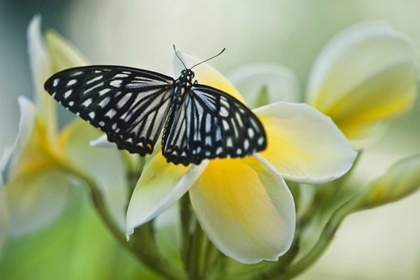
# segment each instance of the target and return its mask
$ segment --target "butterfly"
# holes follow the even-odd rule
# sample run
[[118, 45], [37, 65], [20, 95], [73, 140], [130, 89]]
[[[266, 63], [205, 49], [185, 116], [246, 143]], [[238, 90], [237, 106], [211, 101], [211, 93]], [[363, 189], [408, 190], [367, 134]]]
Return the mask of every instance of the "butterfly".
[[267, 139], [262, 123], [245, 105], [227, 93], [206, 85], [199, 84], [194, 78], [195, 74], [191, 69], [196, 66], [185, 68], [177, 79], [152, 71], [122, 66], [88, 66], [66, 69], [51, 76], [45, 83], [44, 88], [59, 103], [89, 123], [107, 134], [108, 141], [116, 143], [117, 147], [142, 156], [151, 154], [161, 134], [162, 153], [168, 162], [185, 165], [198, 164], [205, 159], [244, 157], [266, 149]]

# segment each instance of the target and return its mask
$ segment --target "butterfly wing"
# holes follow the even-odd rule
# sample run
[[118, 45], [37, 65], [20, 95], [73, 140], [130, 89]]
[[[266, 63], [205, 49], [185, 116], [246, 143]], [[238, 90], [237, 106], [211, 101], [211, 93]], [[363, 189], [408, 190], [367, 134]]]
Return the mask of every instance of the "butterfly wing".
[[168, 113], [170, 105], [171, 94], [173, 89], [174, 79], [155, 72], [128, 67], [114, 66], [89, 66], [68, 69], [57, 73], [47, 80], [44, 86], [46, 91], [65, 107], [85, 120], [106, 133], [109, 141], [116, 143], [119, 149], [125, 149], [132, 153], [137, 153], [143, 156], [152, 152]]
[[194, 84], [185, 95], [184, 100], [179, 104], [178, 108], [173, 108], [170, 113], [164, 132], [162, 141], [163, 153], [168, 162], [179, 163], [186, 165], [190, 163], [199, 164], [203, 159], [221, 158], [232, 157], [230, 158], [242, 157], [253, 154], [266, 148], [267, 143], [265, 131], [261, 123], [255, 115], [248, 108], [235, 98], [223, 92], [211, 87], [202, 85]]

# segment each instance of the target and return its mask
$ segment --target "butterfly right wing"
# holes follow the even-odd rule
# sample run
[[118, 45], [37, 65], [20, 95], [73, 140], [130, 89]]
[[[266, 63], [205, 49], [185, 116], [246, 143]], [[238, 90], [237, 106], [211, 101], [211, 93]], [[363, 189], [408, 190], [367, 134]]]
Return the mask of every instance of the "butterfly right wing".
[[154, 72], [140, 69], [118, 66], [88, 66], [68, 69], [55, 74], [47, 80], [44, 86], [46, 91], [52, 95], [59, 103], [91, 124], [106, 133], [109, 141], [116, 143], [119, 149], [124, 149], [132, 153], [137, 153], [143, 156], [151, 153], [160, 134], [169, 110], [174, 82], [173, 78]]

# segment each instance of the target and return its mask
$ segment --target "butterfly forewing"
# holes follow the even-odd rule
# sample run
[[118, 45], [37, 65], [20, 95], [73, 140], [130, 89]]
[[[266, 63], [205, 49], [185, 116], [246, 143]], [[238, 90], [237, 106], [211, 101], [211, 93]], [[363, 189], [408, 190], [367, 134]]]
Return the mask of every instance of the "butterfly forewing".
[[232, 157], [230, 158], [242, 157], [253, 154], [266, 148], [266, 135], [263, 126], [255, 115], [245, 106], [239, 101], [229, 95], [214, 88], [202, 85], [194, 84], [185, 95], [183, 102], [179, 106], [179, 108], [173, 108], [168, 119], [168, 123], [163, 135], [163, 140], [162, 144], [164, 156], [171, 162], [184, 164], [193, 163], [198, 164], [204, 159], [221, 158]]
[[109, 141], [115, 142], [120, 149], [125, 149], [133, 153], [137, 153], [143, 156], [152, 152], [154, 146], [160, 134], [170, 107], [171, 94], [174, 82], [173, 78], [155, 72], [133, 68], [116, 66], [88, 66], [68, 69], [53, 75], [45, 84], [45, 89], [62, 105], [85, 120], [106, 133]]

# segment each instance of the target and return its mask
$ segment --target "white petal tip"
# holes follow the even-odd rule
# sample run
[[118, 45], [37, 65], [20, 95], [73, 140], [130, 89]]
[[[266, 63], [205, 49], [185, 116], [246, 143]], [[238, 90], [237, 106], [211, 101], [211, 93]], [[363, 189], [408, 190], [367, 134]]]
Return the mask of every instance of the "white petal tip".
[[126, 236], [126, 240], [129, 241], [130, 239], [130, 234], [131, 236], [134, 232], [134, 229], [127, 229]]
[[97, 147], [107, 148], [111, 148], [115, 147], [115, 145], [107, 140], [107, 136], [104, 134], [98, 138], [89, 142], [90, 146]]

